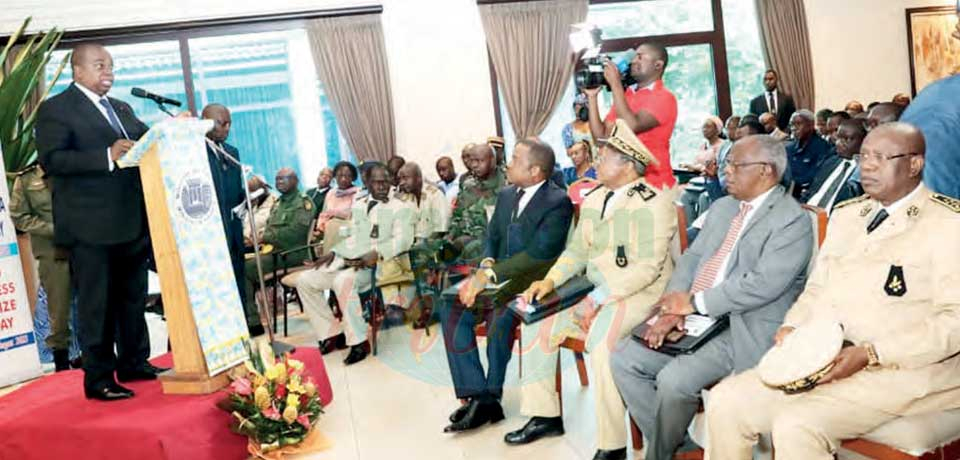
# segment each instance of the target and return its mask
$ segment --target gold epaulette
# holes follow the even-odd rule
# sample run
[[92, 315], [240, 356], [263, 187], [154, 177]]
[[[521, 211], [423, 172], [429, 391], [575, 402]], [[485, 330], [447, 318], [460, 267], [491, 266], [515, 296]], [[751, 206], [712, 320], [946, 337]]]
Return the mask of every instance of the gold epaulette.
[[960, 213], [960, 200], [944, 195], [937, 193], [933, 193], [931, 196], [931, 200], [947, 208], [956, 213]]
[[310, 211], [311, 211], [314, 205], [311, 199], [307, 197], [302, 197], [304, 205], [305, 210]]
[[861, 202], [869, 199], [870, 197], [864, 194], [857, 197], [851, 198], [835, 204], [833, 207], [834, 210], [853, 204]]

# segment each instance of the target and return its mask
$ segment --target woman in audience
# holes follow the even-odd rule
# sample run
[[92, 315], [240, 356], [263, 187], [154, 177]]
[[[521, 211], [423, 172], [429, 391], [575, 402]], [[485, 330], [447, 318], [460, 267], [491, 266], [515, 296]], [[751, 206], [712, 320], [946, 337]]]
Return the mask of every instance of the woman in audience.
[[323, 232], [328, 221], [334, 218], [348, 220], [350, 216], [354, 197], [360, 188], [354, 185], [358, 175], [357, 168], [349, 162], [345, 161], [341, 161], [336, 164], [334, 168], [334, 176], [337, 184], [337, 188], [326, 195], [323, 208], [317, 219], [315, 230], [318, 234]]
[[575, 115], [575, 119], [563, 127], [562, 136], [565, 148], [569, 151], [578, 141], [585, 140], [592, 143], [592, 137], [589, 125], [588, 116], [587, 98], [582, 94], [578, 94], [574, 100], [573, 109]]
[[593, 166], [592, 153], [592, 147], [588, 140], [580, 140], [567, 149], [567, 154], [573, 163], [573, 166], [563, 169], [564, 182], [568, 186], [579, 179], [586, 178], [596, 179], [596, 172]]

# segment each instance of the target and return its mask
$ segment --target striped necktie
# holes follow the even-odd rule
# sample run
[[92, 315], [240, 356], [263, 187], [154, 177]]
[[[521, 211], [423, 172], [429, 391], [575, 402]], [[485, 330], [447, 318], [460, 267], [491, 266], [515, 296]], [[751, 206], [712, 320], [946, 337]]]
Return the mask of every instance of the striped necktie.
[[731, 222], [728, 232], [722, 244], [718, 250], [703, 266], [694, 281], [691, 291], [691, 293], [697, 293], [713, 287], [714, 282], [719, 271], [725, 259], [730, 253], [734, 246], [743, 225], [744, 220], [751, 207], [748, 203], [742, 202], [740, 205], [740, 211]]

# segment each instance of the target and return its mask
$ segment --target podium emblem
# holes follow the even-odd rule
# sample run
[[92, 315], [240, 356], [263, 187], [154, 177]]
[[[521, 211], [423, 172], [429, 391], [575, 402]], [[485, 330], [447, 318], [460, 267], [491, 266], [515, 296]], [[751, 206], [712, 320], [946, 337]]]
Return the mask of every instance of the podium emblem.
[[200, 222], [204, 221], [211, 215], [214, 208], [214, 192], [212, 184], [209, 178], [199, 174], [191, 170], [180, 182], [176, 190], [177, 196], [178, 212], [192, 222]]

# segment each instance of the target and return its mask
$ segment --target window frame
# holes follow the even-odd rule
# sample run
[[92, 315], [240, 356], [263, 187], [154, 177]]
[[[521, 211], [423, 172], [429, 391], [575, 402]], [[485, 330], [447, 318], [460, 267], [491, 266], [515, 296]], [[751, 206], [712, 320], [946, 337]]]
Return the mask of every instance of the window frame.
[[[106, 46], [117, 45], [140, 44], [161, 41], [178, 41], [187, 108], [195, 117], [198, 112], [195, 97], [196, 90], [193, 79], [190, 50], [188, 40], [196, 38], [223, 36], [289, 30], [306, 26], [307, 21], [318, 18], [373, 14], [382, 14], [383, 9], [382, 5], [365, 6], [312, 10], [284, 13], [240, 16], [214, 19], [194, 20], [136, 26], [97, 29], [66, 32], [57, 47], [58, 50], [69, 49], [77, 44], [85, 42], [95, 42]], [[18, 44], [25, 43], [31, 36], [25, 36], [18, 40]], [[6, 42], [8, 37], [0, 37], [0, 42]]]
[[[666, 47], [670, 47], [707, 44], [711, 46], [712, 61], [719, 118], [726, 120], [732, 113], [732, 102], [723, 17], [722, 0], [710, 0], [713, 18], [713, 30], [672, 34], [628, 37], [602, 40], [601, 52], [617, 52], [637, 47], [644, 42], [654, 41], [660, 43]], [[499, 93], [499, 84], [488, 47], [488, 61], [497, 136], [504, 136]], [[640, 2], [645, 0], [589, 0], [590, 5], [617, 3]], [[478, 0], [478, 4], [511, 3], [519, 0]]]

